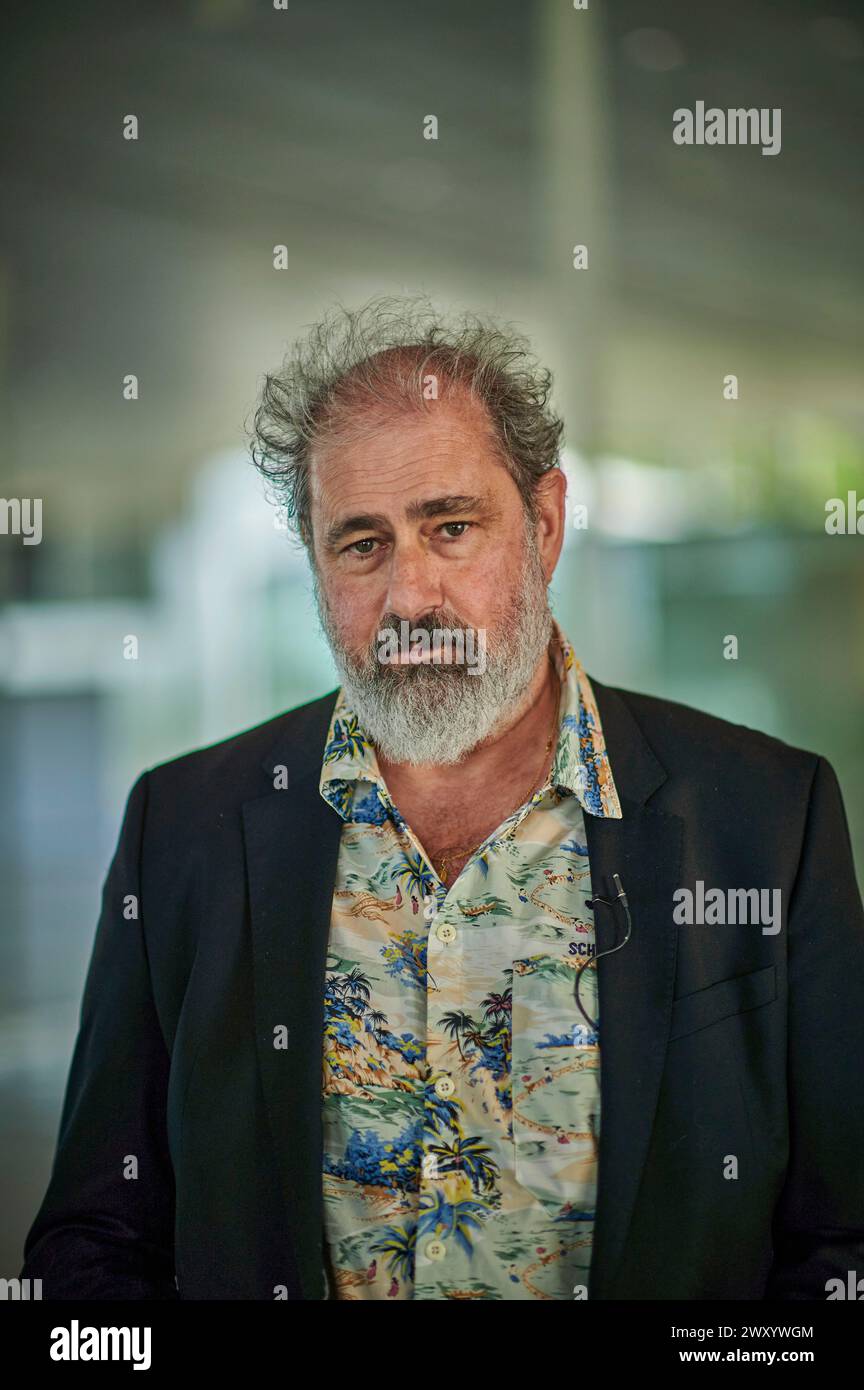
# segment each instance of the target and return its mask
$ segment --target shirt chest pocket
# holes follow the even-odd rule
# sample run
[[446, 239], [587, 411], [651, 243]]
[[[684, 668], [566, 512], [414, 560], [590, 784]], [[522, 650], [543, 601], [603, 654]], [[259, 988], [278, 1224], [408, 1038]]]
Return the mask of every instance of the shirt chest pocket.
[[[542, 955], [514, 965], [512, 992], [512, 1134], [516, 1182], [546, 1204], [555, 1207], [586, 1208], [586, 1218], [593, 1212], [599, 1118], [599, 1051], [595, 1035], [579, 1012], [575, 997], [577, 965], [563, 956]], [[584, 971], [579, 998], [589, 1015], [596, 1018], [597, 1010], [592, 970]]]

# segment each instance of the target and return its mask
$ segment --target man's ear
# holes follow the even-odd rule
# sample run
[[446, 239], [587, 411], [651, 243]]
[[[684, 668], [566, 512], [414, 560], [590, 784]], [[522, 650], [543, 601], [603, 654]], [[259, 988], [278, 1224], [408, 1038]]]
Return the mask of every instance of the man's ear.
[[548, 583], [554, 572], [562, 549], [566, 522], [566, 501], [567, 479], [562, 469], [556, 466], [543, 475], [535, 485], [536, 535], [538, 549]]

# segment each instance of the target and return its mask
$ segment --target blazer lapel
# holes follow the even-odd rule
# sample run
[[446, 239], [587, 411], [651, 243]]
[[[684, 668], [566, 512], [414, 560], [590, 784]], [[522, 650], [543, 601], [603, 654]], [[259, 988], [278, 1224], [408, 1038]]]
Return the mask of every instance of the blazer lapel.
[[[592, 680], [611, 767], [621, 803], [621, 820], [585, 815], [593, 894], [613, 900], [617, 892], [611, 875], [617, 872], [628, 898], [632, 929], [629, 942], [619, 951], [598, 960], [601, 1103], [598, 1188], [589, 1298], [607, 1298], [623, 1253], [652, 1130], [661, 1081], [673, 998], [677, 937], [672, 917], [673, 892], [679, 885], [683, 824], [681, 818], [645, 807], [646, 800], [667, 777], [619, 693]], [[596, 902], [594, 911], [598, 957], [625, 938], [627, 917], [621, 904], [610, 907]]]
[[[323, 1203], [322, 1175], [323, 1147], [321, 1096], [325, 962], [342, 820], [319, 794], [319, 778], [325, 738], [336, 696], [335, 692], [301, 711], [305, 727], [291, 726], [291, 736], [278, 743], [264, 764], [272, 785], [275, 767], [287, 769], [287, 786], [244, 804], [243, 817], [253, 954], [254, 1004], [257, 1049], [263, 1089], [270, 1120], [304, 1299], [324, 1298]], [[288, 1034], [284, 1045], [276, 1045], [280, 1029]]]

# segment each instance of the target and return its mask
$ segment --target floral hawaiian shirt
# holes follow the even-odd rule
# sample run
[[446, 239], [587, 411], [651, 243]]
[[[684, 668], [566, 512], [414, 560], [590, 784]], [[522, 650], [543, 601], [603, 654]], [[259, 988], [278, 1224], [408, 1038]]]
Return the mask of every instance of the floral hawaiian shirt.
[[[570, 1299], [587, 1295], [594, 1222], [600, 1114], [598, 1008], [594, 947], [591, 883], [583, 816], [622, 817], [591, 684], [557, 623], [551, 650], [562, 687], [558, 741], [548, 784], [517, 810], [477, 849], [448, 890], [390, 797], [370, 742], [340, 690], [327, 738], [319, 790], [343, 819], [332, 911], [324, 1004], [323, 1098], [325, 1239], [329, 1264], [329, 1296], [341, 1299]], [[593, 1026], [577, 1007], [574, 985], [580, 971], [579, 1000]]]

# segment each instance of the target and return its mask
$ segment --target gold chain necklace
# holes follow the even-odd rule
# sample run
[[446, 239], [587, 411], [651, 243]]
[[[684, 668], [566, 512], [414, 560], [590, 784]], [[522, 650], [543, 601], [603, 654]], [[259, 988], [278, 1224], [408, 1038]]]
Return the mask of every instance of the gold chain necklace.
[[[446, 871], [450, 862], [461, 854], [467, 851], [469, 857], [483, 842], [484, 837], [468, 845], [450, 846], [445, 854], [430, 855], [434, 867], [436, 863], [442, 865], [438, 871], [440, 880], [446, 881]], [[546, 765], [546, 761], [551, 750], [558, 730], [561, 696], [559, 685], [556, 705], [556, 709], [552, 732], [545, 745], [540, 770], [541, 777]], [[535, 789], [538, 780], [536, 774], [530, 785], [529, 793]], [[516, 804], [521, 806], [528, 797], [524, 797]], [[517, 827], [513, 826], [508, 834], [512, 835]]]

